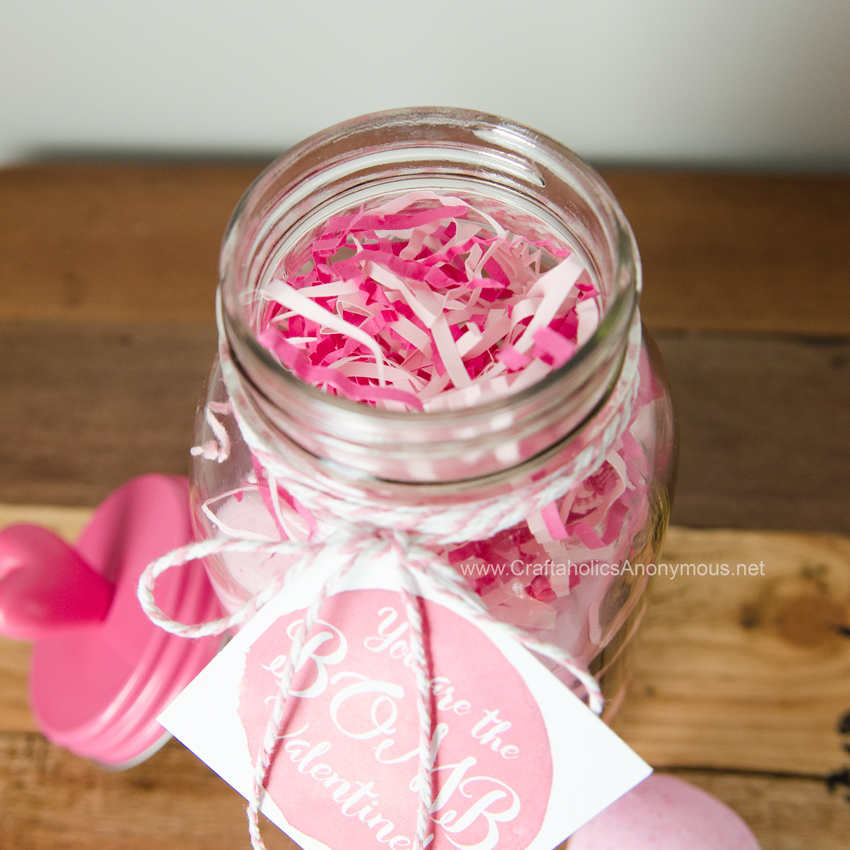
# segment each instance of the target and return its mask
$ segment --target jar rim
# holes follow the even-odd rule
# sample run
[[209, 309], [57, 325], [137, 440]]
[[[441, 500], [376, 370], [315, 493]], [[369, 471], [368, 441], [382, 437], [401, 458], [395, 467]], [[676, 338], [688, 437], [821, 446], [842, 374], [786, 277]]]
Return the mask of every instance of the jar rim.
[[[521, 124], [489, 114], [456, 108], [423, 107], [377, 112], [337, 124], [305, 139], [272, 163], [256, 178], [237, 204], [224, 235], [220, 275], [224, 329], [238, 364], [247, 358], [273, 378], [327, 411], [369, 417], [376, 422], [439, 423], [490, 417], [496, 412], [521, 408], [560, 384], [586, 381], [593, 370], [607, 339], [624, 336], [633, 319], [641, 286], [641, 268], [635, 237], [613, 194], [597, 172], [561, 143]], [[274, 205], [266, 198], [269, 188], [288, 171], [307, 168], [300, 185], [320, 180], [334, 162], [362, 162], [367, 153], [350, 144], [354, 140], [379, 133], [397, 152], [436, 147], [456, 157], [458, 129], [467, 140], [475, 140], [487, 150], [489, 167], [498, 161], [505, 175], [531, 183], [560, 180], [590, 203], [607, 226], [606, 234], [618, 283], [602, 311], [597, 328], [568, 361], [533, 384], [516, 393], [472, 403], [464, 407], [426, 411], [384, 409], [328, 393], [301, 380], [280, 364], [256, 337], [236, 297], [232, 264], [235, 242], [246, 235], [245, 220], [270, 214], [270, 207], [292, 198], [298, 186], [289, 186], [277, 194]], [[246, 271], [244, 262], [238, 271]]]

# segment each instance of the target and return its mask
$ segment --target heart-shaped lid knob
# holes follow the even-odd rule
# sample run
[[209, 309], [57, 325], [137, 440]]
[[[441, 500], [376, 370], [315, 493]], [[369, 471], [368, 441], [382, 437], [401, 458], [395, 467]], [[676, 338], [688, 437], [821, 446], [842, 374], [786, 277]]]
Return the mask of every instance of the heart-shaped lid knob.
[[[9, 527], [0, 536], [0, 631], [15, 637], [35, 640], [30, 663], [29, 686], [30, 705], [40, 729], [51, 742], [111, 767], [127, 767], [144, 759], [170, 736], [156, 719], [169, 703], [212, 659], [221, 643], [218, 637], [189, 640], [164, 632], [147, 619], [136, 596], [140, 576], [149, 562], [193, 540], [187, 479], [160, 475], [148, 475], [132, 480], [108, 497], [97, 509], [73, 548], [45, 529], [32, 526]], [[216, 619], [222, 613], [202, 563], [194, 561], [158, 582], [157, 601], [169, 616], [187, 623]]]
[[113, 585], [95, 570], [71, 547], [49, 530], [35, 525], [17, 524], [0, 531], [0, 632], [10, 637], [23, 640], [37, 640], [70, 632], [100, 623], [106, 617], [113, 594]]

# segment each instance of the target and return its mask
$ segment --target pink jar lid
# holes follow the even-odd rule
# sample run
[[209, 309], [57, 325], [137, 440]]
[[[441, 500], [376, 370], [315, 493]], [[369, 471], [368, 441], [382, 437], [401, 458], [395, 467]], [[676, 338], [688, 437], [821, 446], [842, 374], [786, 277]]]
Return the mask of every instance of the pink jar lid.
[[[12, 526], [0, 534], [0, 630], [14, 637], [35, 639], [29, 678], [30, 705], [40, 728], [49, 740], [77, 754], [112, 767], [129, 767], [155, 752], [170, 737], [155, 719], [216, 654], [221, 638], [185, 639], [167, 633], [150, 623], [135, 596], [139, 577], [149, 562], [193, 540], [187, 480], [175, 477], [147, 474], [124, 485], [100, 505], [73, 550], [48, 531], [32, 526]], [[193, 562], [179, 571], [169, 571], [157, 583], [157, 602], [171, 617], [186, 622], [201, 622], [221, 616], [220, 608], [201, 562]]]

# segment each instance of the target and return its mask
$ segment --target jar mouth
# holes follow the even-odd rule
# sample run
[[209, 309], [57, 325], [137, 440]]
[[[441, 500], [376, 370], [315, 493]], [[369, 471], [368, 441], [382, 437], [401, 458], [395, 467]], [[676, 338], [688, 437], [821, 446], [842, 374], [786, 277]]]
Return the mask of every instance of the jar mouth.
[[[634, 316], [635, 304], [629, 305], [627, 298], [619, 298], [602, 317], [596, 331], [575, 353], [568, 362], [554, 369], [537, 382], [515, 393], [471, 404], [458, 409], [440, 409], [428, 411], [408, 410], [402, 411], [379, 408], [338, 395], [333, 395], [301, 380], [281, 365], [244, 325], [240, 327], [227, 312], [223, 312], [223, 323], [228, 340], [241, 333], [243, 344], [230, 350], [240, 365], [247, 361], [257, 360], [271, 374], [320, 406], [389, 423], [397, 422], [450, 423], [478, 418], [485, 418], [513, 409], [520, 409], [551, 388], [559, 387], [573, 377], [583, 379], [596, 368], [596, 353], [606, 336], [629, 326]], [[260, 393], [264, 392], [262, 386], [251, 380], [251, 372], [242, 367], [241, 371]]]
[[[639, 255], [632, 231], [612, 193], [600, 176], [566, 147], [529, 128], [491, 115], [449, 108], [418, 108], [377, 113], [343, 123], [308, 138], [271, 165], [254, 182], [237, 205], [224, 236], [220, 271], [221, 324], [232, 356], [259, 396], [263, 415], [305, 447], [305, 441], [291, 432], [319, 428], [327, 439], [377, 448], [391, 438], [402, 450], [428, 442], [496, 442], [500, 433], [522, 419], [524, 435], [558, 416], [571, 431], [594, 410], [619, 373], [627, 332], [634, 319], [641, 283]], [[332, 394], [303, 382], [285, 367], [259, 342], [256, 316], [251, 315], [251, 303], [265, 276], [290, 246], [339, 209], [428, 185], [437, 193], [464, 192], [516, 211], [522, 227], [543, 238], [558, 238], [581, 253], [600, 290], [603, 306], [598, 327], [567, 362], [518, 392], [456, 408], [421, 411], [387, 410]]]

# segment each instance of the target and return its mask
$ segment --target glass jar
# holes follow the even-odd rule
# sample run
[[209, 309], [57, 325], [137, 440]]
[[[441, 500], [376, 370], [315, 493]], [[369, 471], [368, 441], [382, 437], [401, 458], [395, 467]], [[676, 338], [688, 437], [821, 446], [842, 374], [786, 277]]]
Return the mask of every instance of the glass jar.
[[[334, 528], [335, 519], [300, 498], [304, 485], [362, 505], [377, 528], [385, 514], [410, 511], [402, 527], [457, 568], [495, 616], [566, 650], [599, 677], [610, 718], [626, 688], [622, 653], [642, 616], [647, 564], [655, 558], [668, 520], [675, 455], [672, 410], [660, 360], [639, 322], [640, 262], [632, 232], [609, 189], [593, 170], [560, 144], [525, 127], [491, 116], [461, 110], [424, 108], [379, 113], [338, 125], [301, 143], [269, 167], [243, 196], [227, 228], [221, 256], [218, 307], [220, 353], [212, 372], [206, 406], [199, 410], [192, 493], [198, 539], [224, 535], [313, 541]], [[567, 362], [528, 388], [495, 400], [432, 412], [386, 410], [330, 394], [295, 378], [258, 341], [263, 316], [258, 293], [273, 279], [293, 274], [328, 221], [420, 189], [460, 199], [522, 238], [578, 253], [596, 286], [602, 306], [598, 327]], [[284, 555], [230, 553], [208, 558], [207, 568], [222, 603], [231, 613], [264, 588], [294, 560]], [[517, 520], [482, 539], [480, 531], [446, 541], [436, 531], [442, 510], [524, 499], [542, 481], [558, 495], [543, 507], [531, 498]], [[283, 462], [293, 476], [272, 474], [263, 459]], [[263, 448], [245, 441], [249, 432]]]

